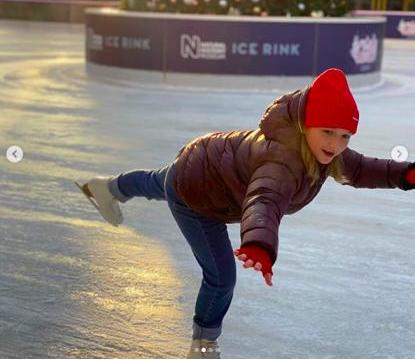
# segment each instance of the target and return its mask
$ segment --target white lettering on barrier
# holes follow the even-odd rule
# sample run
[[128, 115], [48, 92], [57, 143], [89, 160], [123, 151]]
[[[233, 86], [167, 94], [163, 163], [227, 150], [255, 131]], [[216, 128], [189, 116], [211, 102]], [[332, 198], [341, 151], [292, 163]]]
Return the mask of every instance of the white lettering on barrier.
[[[233, 55], [250, 56], [264, 55], [265, 56], [274, 56], [278, 55], [285, 56], [300, 56], [300, 44], [296, 43], [262, 43], [262, 47], [260, 43], [252, 42], [243, 42], [237, 43], [233, 42], [231, 47]], [[258, 50], [260, 46], [262, 50], [261, 54]]]
[[[300, 44], [296, 43], [262, 43], [262, 44], [254, 42], [242, 42], [238, 43], [234, 42], [231, 46], [233, 56], [234, 55], [247, 56], [255, 56], [259, 55], [268, 56], [274, 56], [278, 55], [283, 56], [300, 56]], [[262, 48], [262, 52], [257, 51], [260, 46]]]
[[[269, 56], [283, 55], [288, 56], [300, 56], [300, 44], [292, 43], [286, 43], [282, 44], [278, 43], [262, 43], [262, 47], [260, 43], [250, 42], [242, 42], [240, 43], [232, 43], [232, 55], [239, 55], [243, 56], [247, 55], [254, 56], [260, 55]], [[260, 46], [262, 50], [261, 54], [258, 50]]]
[[119, 48], [119, 36], [115, 36], [109, 35], [111, 36], [105, 36], [104, 41], [105, 46], [111, 48]]
[[[180, 38], [180, 54], [183, 59], [190, 59], [219, 60], [226, 59], [226, 44], [222, 42], [210, 42], [202, 41], [200, 37], [197, 35], [182, 34]], [[300, 43], [269, 43], [247, 42], [232, 42], [230, 48], [232, 55], [243, 56], [256, 56], [260, 55], [267, 56], [300, 56]]]
[[97, 34], [95, 34], [93, 28], [87, 28], [87, 48], [91, 50], [103, 50], [104, 46], [110, 48], [136, 49], [139, 50], [151, 50], [151, 44], [149, 38], [138, 38], [134, 37], [118, 36], [110, 35], [104, 36]]
[[262, 54], [266, 56], [284, 55], [291, 56], [299, 56], [300, 54], [300, 44], [298, 43], [285, 43], [287, 44], [279, 43], [263, 43], [262, 46]]
[[122, 48], [127, 49], [128, 49], [151, 50], [150, 41], [150, 39], [146, 38], [136, 38], [124, 37], [124, 35], [121, 39]]
[[258, 55], [258, 43], [249, 42], [251, 43], [244, 42], [240, 42], [242, 43], [232, 43], [232, 54], [237, 55], [249, 55], [254, 56]]
[[93, 28], [87, 28], [87, 40], [86, 38], [87, 44], [87, 49], [92, 50], [99, 51], [103, 49], [103, 36], [98, 34], [95, 34]]
[[218, 60], [225, 59], [226, 57], [226, 44], [217, 42], [204, 42], [200, 44], [200, 54], [201, 58], [205, 59], [214, 60]]

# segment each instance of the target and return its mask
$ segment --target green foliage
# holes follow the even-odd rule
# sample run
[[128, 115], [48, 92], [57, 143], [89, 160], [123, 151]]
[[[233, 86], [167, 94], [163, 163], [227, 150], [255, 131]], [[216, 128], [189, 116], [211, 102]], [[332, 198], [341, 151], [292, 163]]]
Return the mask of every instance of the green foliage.
[[216, 14], [266, 16], [342, 16], [354, 8], [354, 1], [338, 0], [314, 0], [310, 1], [298, 0], [121, 0], [121, 8], [126, 10], [137, 11], [145, 11], [196, 14]]
[[292, 16], [308, 16], [312, 15], [319, 16], [325, 16], [338, 17], [343, 16], [353, 9], [355, 5], [355, 1], [337, 0], [313, 0], [309, 1], [299, 0], [290, 0], [287, 8], [287, 12]]

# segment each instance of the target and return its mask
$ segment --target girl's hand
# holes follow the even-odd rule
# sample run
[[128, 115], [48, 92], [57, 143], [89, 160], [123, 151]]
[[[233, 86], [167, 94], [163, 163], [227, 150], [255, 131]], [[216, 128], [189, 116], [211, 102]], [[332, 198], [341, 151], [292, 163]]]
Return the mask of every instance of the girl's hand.
[[[238, 260], [244, 261], [243, 267], [248, 268], [252, 267], [257, 271], [262, 271], [264, 277], [265, 283], [269, 286], [273, 286], [272, 281], [272, 275], [273, 277], [272, 271], [266, 273], [266, 269], [263, 269], [263, 264], [259, 261], [255, 261], [252, 257], [256, 257], [251, 255], [251, 257], [252, 258], [248, 258], [248, 256], [245, 252], [246, 249], [242, 248], [234, 251], [234, 255], [237, 256]], [[251, 247], [252, 250], [256, 250], [259, 248], [255, 247]], [[270, 263], [269, 266], [270, 268]]]
[[411, 163], [410, 163], [407, 170], [406, 171], [404, 181], [403, 189], [406, 190], [411, 190], [415, 189], [415, 162]]

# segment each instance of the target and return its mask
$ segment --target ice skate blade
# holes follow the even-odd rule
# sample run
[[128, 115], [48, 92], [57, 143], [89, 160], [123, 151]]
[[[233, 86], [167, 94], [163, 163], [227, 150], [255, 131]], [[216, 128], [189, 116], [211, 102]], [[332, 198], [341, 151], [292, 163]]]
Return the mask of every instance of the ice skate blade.
[[95, 208], [99, 211], [98, 205], [95, 202], [85, 191], [83, 188], [84, 187], [77, 182], [75, 180], [74, 182], [79, 189], [90, 202]]

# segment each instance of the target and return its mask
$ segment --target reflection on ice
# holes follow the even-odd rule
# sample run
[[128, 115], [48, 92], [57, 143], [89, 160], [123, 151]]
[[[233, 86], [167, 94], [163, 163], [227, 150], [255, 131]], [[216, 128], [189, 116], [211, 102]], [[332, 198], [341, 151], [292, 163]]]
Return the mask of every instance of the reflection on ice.
[[[171, 350], [148, 347], [140, 349], [137, 342], [141, 338], [152, 334], [154, 324], [158, 322], [168, 325], [180, 323], [183, 317], [183, 311], [177, 299], [183, 285], [178, 274], [174, 270], [170, 254], [151, 239], [138, 234], [132, 229], [126, 226], [115, 228], [100, 221], [73, 219], [69, 217], [35, 211], [27, 212], [0, 207], [0, 222], [11, 224], [22, 231], [7, 231], [0, 244], [0, 267], [2, 271], [0, 282], [2, 309], [9, 315], [2, 320], [0, 347], [0, 354], [15, 354], [15, 349], [19, 347], [21, 337], [27, 338], [36, 332], [45, 338], [33, 344], [27, 354], [39, 354], [64, 357], [74, 355], [92, 357], [103, 356], [102, 339], [105, 338], [105, 351], [124, 357], [173, 356]], [[181, 343], [176, 332], [160, 330], [158, 334], [159, 340], [168, 343]], [[99, 348], [89, 347], [91, 341], [96, 342]], [[120, 347], [120, 340], [125, 346]], [[73, 328], [67, 332], [72, 323]]]

